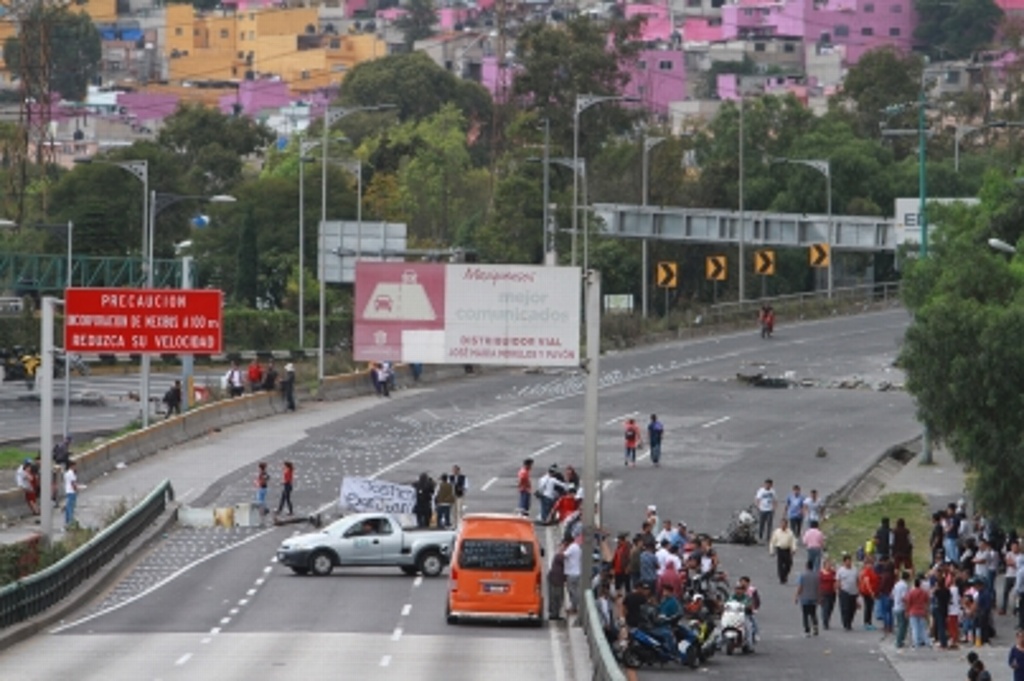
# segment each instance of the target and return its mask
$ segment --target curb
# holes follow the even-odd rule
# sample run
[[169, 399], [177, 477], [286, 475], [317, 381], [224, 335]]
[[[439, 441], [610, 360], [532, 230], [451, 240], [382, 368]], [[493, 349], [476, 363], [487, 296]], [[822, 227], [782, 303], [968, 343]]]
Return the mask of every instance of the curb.
[[60, 621], [68, 614], [81, 607], [112, 584], [137, 558], [139, 553], [157, 541], [177, 521], [178, 505], [174, 503], [141, 536], [130, 542], [118, 556], [107, 563], [100, 571], [81, 586], [71, 591], [67, 597], [37, 616], [0, 632], [0, 651], [26, 640]]

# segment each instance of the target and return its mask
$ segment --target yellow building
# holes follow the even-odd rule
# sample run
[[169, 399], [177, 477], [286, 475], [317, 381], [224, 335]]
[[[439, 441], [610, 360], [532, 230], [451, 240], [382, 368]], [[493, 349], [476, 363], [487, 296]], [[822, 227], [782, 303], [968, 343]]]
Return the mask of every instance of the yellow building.
[[190, 5], [169, 5], [166, 9], [166, 36], [164, 50], [169, 66], [168, 72], [171, 82], [194, 81], [235, 81], [255, 77], [278, 76], [297, 92], [310, 91], [339, 84], [346, 70], [359, 62], [386, 54], [386, 44], [372, 34], [345, 36], [319, 36], [317, 8], [268, 9], [238, 12], [234, 14], [196, 15]]

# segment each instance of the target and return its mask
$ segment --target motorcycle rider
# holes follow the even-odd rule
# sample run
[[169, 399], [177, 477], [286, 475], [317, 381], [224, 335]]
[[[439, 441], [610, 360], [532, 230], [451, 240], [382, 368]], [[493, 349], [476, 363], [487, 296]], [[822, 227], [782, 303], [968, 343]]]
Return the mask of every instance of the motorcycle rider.
[[750, 576], [741, 576], [738, 582], [744, 586], [747, 595], [750, 600], [749, 620], [751, 625], [751, 631], [752, 635], [751, 642], [755, 643], [759, 637], [759, 630], [756, 618], [756, 614], [761, 605], [759, 593], [756, 586], [752, 585]]
[[753, 605], [747, 588], [741, 580], [735, 584], [733, 593], [728, 600], [731, 602], [738, 602], [743, 605], [746, 616], [744, 620], [744, 640], [748, 642], [752, 645], [754, 640], [753, 637], [753, 628], [751, 620], [751, 616], [753, 612]]
[[697, 641], [697, 635], [680, 620], [683, 610], [677, 598], [674, 586], [666, 583], [662, 585], [663, 593], [658, 612], [660, 624], [657, 631], [667, 630], [670, 636], [666, 639], [661, 633], [657, 634], [650, 632], [662, 640], [663, 645], [670, 642], [666, 647], [666, 651], [673, 655], [678, 655], [677, 640], [685, 640], [690, 646]]

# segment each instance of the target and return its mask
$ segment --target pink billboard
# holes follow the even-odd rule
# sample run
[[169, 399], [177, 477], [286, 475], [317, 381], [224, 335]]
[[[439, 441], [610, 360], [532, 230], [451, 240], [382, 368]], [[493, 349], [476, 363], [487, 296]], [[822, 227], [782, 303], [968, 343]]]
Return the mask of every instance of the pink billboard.
[[434, 264], [359, 261], [356, 266], [354, 326], [354, 358], [359, 361], [394, 361], [442, 364], [491, 364], [517, 366], [571, 366], [579, 363], [581, 271], [577, 268], [516, 265]]

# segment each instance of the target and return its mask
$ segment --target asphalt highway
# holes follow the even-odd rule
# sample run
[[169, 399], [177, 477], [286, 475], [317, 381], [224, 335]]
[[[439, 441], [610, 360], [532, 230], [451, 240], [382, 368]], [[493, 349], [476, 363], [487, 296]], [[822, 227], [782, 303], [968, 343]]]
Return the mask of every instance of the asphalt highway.
[[[143, 557], [118, 585], [54, 630], [3, 653], [0, 666], [20, 679], [287, 679], [310, 678], [451, 680], [568, 678], [563, 624], [539, 629], [478, 625], [447, 626], [443, 618], [446, 579], [408, 578], [396, 570], [340, 570], [325, 578], [297, 577], [274, 562], [274, 550], [292, 527], [245, 530], [176, 530]], [[687, 521], [690, 527], [715, 534], [723, 530], [733, 512], [748, 505], [762, 479], [772, 476], [783, 495], [794, 482], [828, 495], [891, 445], [918, 435], [912, 400], [904, 391], [872, 389], [903, 379], [891, 366], [909, 317], [903, 310], [894, 311], [796, 324], [780, 320], [774, 339], [761, 340], [756, 330], [715, 338], [678, 342], [603, 357], [599, 450], [604, 525], [611, 530], [638, 530], [647, 504], [657, 504], [661, 517]], [[330, 504], [344, 475], [375, 475], [394, 481], [412, 481], [422, 470], [437, 475], [459, 463], [470, 478], [469, 511], [511, 511], [516, 502], [515, 474], [524, 456], [534, 456], [538, 472], [551, 463], [581, 465], [583, 375], [567, 374], [496, 374], [419, 390], [307, 432], [304, 439], [267, 457], [275, 471], [285, 458], [296, 462], [296, 499], [301, 513]], [[763, 593], [762, 642], [755, 656], [716, 657], [703, 673], [721, 678], [802, 679], [899, 678], [864, 637], [833, 631], [805, 640], [791, 587], [779, 585], [764, 547], [721, 547], [722, 564], [731, 575], [750, 574]], [[643, 423], [655, 411], [667, 427], [661, 468], [644, 459], [633, 469], [622, 465], [622, 420], [632, 414]], [[212, 483], [191, 505], [228, 505], [252, 498], [252, 471], [246, 466]], [[736, 375], [760, 372], [804, 380], [809, 386], [784, 390], [752, 387], [735, 380]], [[644, 678], [685, 672], [668, 669], [644, 673]]]

